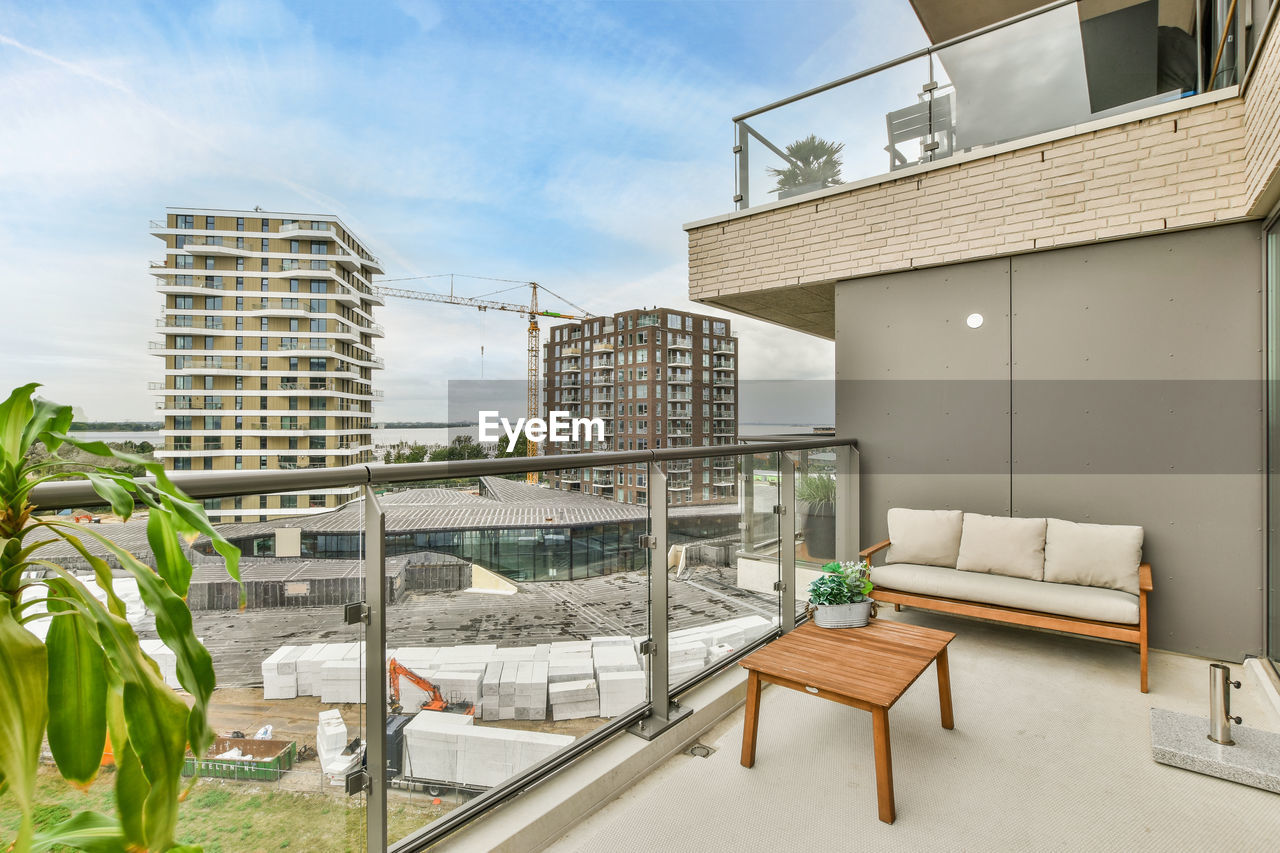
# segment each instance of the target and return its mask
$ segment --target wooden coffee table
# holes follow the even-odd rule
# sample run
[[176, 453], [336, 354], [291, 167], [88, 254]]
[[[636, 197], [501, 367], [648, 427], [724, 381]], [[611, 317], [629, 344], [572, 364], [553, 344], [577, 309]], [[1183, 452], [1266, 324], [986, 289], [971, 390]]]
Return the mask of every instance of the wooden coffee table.
[[936, 660], [942, 728], [954, 728], [946, 647], [956, 634], [902, 623], [873, 620], [865, 628], [823, 629], [809, 621], [743, 659], [739, 664], [748, 670], [747, 696], [741, 762], [747, 768], [754, 766], [762, 682], [775, 684], [871, 712], [872, 718], [879, 815], [881, 821], [893, 824], [895, 817], [888, 711], [914, 681]]

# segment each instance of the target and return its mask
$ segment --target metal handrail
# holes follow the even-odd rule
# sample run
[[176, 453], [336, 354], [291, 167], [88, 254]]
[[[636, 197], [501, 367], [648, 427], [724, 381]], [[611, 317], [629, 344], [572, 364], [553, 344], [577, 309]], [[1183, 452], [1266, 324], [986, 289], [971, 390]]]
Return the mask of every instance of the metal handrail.
[[[585, 467], [745, 455], [780, 451], [858, 445], [854, 438], [824, 436], [748, 444], [676, 447], [634, 451], [608, 451], [573, 455], [571, 463], [563, 454], [478, 460], [391, 464], [380, 463], [344, 466], [317, 470], [265, 471], [172, 472], [168, 475], [176, 485], [192, 498], [205, 499], [315, 489], [387, 484], [547, 471], [570, 467]], [[72, 508], [103, 501], [86, 481], [74, 480], [46, 483], [32, 490], [29, 500], [40, 510]]]
[[942, 41], [827, 83], [812, 88], [736, 116], [731, 120], [737, 123], [769, 111], [804, 99], [926, 56], [1031, 18], [1077, 2], [1079, 0], [1056, 0], [1043, 6], [946, 40]]

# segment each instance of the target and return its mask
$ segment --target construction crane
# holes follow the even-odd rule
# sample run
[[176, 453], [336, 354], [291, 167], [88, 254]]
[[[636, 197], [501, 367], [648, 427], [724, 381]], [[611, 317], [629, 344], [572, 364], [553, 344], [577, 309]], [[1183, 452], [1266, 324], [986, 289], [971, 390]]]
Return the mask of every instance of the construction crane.
[[[450, 294], [432, 293], [403, 288], [380, 285], [373, 289], [379, 294], [385, 296], [472, 307], [481, 311], [496, 310], [518, 313], [528, 318], [527, 410], [526, 423], [539, 415], [538, 392], [540, 372], [540, 332], [538, 317], [547, 317], [575, 321], [585, 320], [594, 316], [582, 308], [535, 282], [520, 282], [520, 286], [527, 285], [530, 289], [529, 304], [525, 305], [497, 301], [476, 297], [459, 296], [452, 293], [452, 273]], [[576, 315], [540, 309], [538, 302], [539, 287], [582, 313]], [[535, 442], [527, 441], [526, 456], [537, 456], [538, 448]], [[537, 473], [529, 472], [526, 482], [533, 483], [537, 481]], [[470, 278], [482, 278], [473, 276], [463, 276]]]
[[400, 682], [402, 678], [407, 680], [425, 693], [427, 698], [420, 706], [420, 710], [454, 712], [474, 716], [475, 709], [473, 704], [468, 702], [450, 702], [445, 699], [436, 685], [398, 662], [395, 658], [389, 658], [388, 665], [390, 710], [392, 714], [400, 714], [403, 709], [400, 700]]

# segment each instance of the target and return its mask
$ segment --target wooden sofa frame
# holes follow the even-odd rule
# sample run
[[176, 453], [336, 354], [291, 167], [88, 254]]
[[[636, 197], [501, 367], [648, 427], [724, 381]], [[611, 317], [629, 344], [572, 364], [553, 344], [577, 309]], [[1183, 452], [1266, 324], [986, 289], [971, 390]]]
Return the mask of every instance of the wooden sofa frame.
[[[1135, 644], [1139, 647], [1140, 661], [1140, 688], [1142, 693], [1148, 693], [1148, 594], [1153, 588], [1151, 567], [1149, 563], [1139, 565], [1139, 621], [1137, 625], [1097, 621], [1008, 607], [896, 590], [877, 585], [870, 596], [879, 603], [893, 603], [898, 611], [904, 605], [935, 611], [981, 618], [1006, 623], [1054, 630], [1073, 634], [1121, 641]], [[888, 539], [860, 551], [860, 557], [867, 560], [891, 544]]]

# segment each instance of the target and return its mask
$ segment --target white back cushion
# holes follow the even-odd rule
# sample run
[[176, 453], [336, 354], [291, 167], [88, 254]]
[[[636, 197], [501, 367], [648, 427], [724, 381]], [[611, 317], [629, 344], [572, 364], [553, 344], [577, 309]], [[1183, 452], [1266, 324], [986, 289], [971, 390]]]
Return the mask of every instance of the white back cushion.
[[1044, 580], [1046, 518], [1014, 518], [965, 513], [963, 517], [963, 529], [956, 568], [963, 571], [981, 572], [1038, 580]]
[[1144, 532], [1141, 526], [1088, 524], [1048, 518], [1045, 554], [1045, 581], [1122, 590], [1135, 595], [1139, 594], [1138, 575]]
[[910, 563], [955, 568], [961, 540], [963, 513], [958, 510], [918, 510], [902, 508], [890, 508], [886, 514], [891, 545], [886, 556], [887, 563]]

